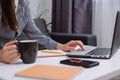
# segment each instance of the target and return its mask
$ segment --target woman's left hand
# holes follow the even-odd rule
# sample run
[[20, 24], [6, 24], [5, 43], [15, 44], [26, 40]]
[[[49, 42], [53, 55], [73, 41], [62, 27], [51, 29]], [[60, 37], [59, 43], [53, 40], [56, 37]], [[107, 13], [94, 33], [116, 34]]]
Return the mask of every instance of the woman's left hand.
[[63, 44], [59, 44], [57, 45], [57, 49], [61, 49], [61, 50], [69, 52], [67, 51], [74, 51], [76, 46], [81, 46], [79, 47], [83, 50], [86, 50], [84, 48], [84, 44], [79, 40], [73, 40], [71, 41], [67, 42], [69, 43]]

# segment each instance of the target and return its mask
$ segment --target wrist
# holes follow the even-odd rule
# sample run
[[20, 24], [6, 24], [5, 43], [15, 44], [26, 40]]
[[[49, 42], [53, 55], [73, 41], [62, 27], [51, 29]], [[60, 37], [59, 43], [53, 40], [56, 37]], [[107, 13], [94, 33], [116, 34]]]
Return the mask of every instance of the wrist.
[[56, 48], [60, 50], [63, 50], [63, 46], [65, 45], [61, 44], [57, 44], [57, 47]]

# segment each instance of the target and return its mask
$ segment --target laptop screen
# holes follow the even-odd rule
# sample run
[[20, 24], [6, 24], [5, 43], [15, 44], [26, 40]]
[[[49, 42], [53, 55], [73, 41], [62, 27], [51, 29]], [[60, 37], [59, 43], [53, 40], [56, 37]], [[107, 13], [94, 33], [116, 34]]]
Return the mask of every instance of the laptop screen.
[[120, 43], [120, 12], [118, 11], [117, 13], [115, 25], [114, 31], [112, 44], [111, 51], [111, 55], [112, 55], [118, 50]]

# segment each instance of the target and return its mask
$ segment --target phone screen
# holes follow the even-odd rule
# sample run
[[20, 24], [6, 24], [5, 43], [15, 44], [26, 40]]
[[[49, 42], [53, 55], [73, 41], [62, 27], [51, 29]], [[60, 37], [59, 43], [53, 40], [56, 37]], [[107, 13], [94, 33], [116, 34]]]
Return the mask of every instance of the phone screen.
[[81, 66], [85, 68], [88, 68], [93, 67], [99, 65], [99, 62], [95, 61], [88, 60], [74, 59], [68, 59], [64, 60], [61, 60], [60, 63], [63, 64], [75, 66]]

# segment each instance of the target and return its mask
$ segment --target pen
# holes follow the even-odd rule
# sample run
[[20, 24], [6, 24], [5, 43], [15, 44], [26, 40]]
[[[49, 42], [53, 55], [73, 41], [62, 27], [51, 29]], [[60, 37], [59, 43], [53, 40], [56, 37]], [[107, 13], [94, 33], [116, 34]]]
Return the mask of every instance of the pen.
[[48, 53], [53, 54], [62, 54], [62, 52], [61, 51], [51, 50], [40, 50], [44, 53]]

